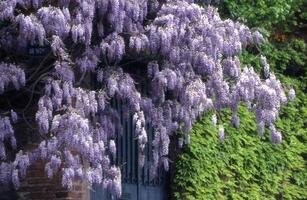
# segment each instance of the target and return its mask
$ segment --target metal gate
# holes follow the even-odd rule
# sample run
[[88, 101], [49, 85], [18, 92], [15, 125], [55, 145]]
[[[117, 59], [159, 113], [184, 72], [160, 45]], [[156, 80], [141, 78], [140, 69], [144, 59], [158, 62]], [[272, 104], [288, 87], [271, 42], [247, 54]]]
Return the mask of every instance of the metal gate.
[[[120, 166], [122, 174], [122, 196], [118, 199], [114, 197], [107, 191], [103, 189], [101, 185], [94, 185], [91, 194], [91, 200], [164, 200], [167, 199], [166, 186], [166, 178], [167, 174], [163, 169], [159, 168], [157, 177], [150, 181], [149, 171], [150, 167], [150, 160], [152, 157], [152, 147], [151, 145], [154, 138], [154, 133], [153, 129], [150, 124], [146, 124], [146, 129], [148, 136], [148, 142], [145, 149], [145, 153], [146, 155], [144, 167], [140, 168], [138, 165], [138, 143], [136, 139], [135, 128], [132, 117], [131, 115], [128, 120], [124, 120], [123, 115], [125, 111], [123, 109], [122, 102], [118, 100], [113, 99], [112, 102], [113, 106], [117, 109], [120, 114], [121, 118], [121, 123], [123, 127], [123, 134], [118, 136], [116, 141], [117, 145], [117, 149], [116, 162], [117, 166]], [[142, 84], [142, 92], [146, 92], [148, 86]]]

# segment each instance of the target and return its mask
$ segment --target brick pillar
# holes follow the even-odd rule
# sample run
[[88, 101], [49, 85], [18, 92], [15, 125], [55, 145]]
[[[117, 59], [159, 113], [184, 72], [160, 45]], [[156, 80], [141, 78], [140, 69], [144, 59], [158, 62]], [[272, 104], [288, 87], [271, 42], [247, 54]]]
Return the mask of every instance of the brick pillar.
[[26, 178], [24, 178], [18, 191], [21, 200], [62, 200], [89, 200], [89, 190], [86, 184], [81, 181], [74, 182], [72, 190], [68, 190], [62, 187], [61, 181], [61, 177], [59, 174], [50, 179], [45, 175], [44, 170], [45, 162], [39, 162], [32, 166], [27, 170], [27, 174]]

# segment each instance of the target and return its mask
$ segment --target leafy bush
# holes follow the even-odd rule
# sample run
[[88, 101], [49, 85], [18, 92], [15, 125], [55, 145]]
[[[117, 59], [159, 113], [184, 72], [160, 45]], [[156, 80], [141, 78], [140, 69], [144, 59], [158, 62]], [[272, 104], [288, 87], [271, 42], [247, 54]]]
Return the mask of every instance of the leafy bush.
[[287, 107], [283, 107], [277, 126], [282, 133], [284, 139], [281, 145], [273, 145], [269, 140], [269, 134], [267, 131], [264, 138], [254, 137], [257, 133], [254, 117], [242, 106], [239, 110], [239, 114], [241, 121], [240, 129], [235, 128], [228, 122], [231, 116], [229, 111], [224, 111], [221, 118], [226, 120], [223, 124], [225, 128], [225, 141], [219, 143], [217, 129], [211, 125], [211, 116], [208, 112], [205, 117], [193, 127], [191, 137], [191, 143], [179, 157], [176, 163], [176, 174], [174, 182], [175, 187], [174, 197], [177, 199], [183, 199], [187, 200], [194, 199], [298, 199], [305, 199], [307, 195], [306, 147], [305, 143], [307, 139], [306, 131], [307, 115], [306, 99], [307, 97], [302, 90], [306, 89], [305, 84], [294, 79], [283, 77], [283, 81], [295, 86], [297, 93], [297, 97], [295, 101], [290, 103]]
[[295, 39], [284, 42], [271, 42], [273, 43], [268, 42], [263, 45], [257, 49], [245, 50], [241, 56], [241, 63], [248, 65], [252, 65], [256, 70], [256, 71], [261, 72], [260, 55], [265, 55], [267, 58], [271, 68], [274, 72], [287, 75], [294, 77], [298, 77], [302, 78], [306, 77], [307, 69], [306, 62], [307, 64], [307, 45], [305, 41], [300, 39]]
[[233, 19], [237, 19], [247, 24], [251, 27], [259, 27], [264, 28], [269, 31], [278, 30], [289, 32], [293, 32], [293, 27], [299, 28], [303, 28], [306, 21], [306, 12], [304, 12], [307, 5], [307, 2], [303, 0], [253, 0], [255, 1], [245, 0], [236, 1], [230, 0], [225, 0], [220, 4], [220, 8], [224, 16], [229, 17]]

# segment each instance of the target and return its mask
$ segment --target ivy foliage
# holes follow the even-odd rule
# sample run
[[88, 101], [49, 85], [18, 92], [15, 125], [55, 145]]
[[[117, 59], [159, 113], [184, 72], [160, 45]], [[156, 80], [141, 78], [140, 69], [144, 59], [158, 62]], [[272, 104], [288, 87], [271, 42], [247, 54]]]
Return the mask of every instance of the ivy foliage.
[[288, 32], [293, 32], [293, 28], [297, 28], [300, 29], [306, 27], [306, 21], [307, 17], [306, 13], [307, 3], [305, 0], [256, 0], [252, 1], [248, 0], [241, 0], [237, 1], [231, 0], [223, 0], [220, 5], [220, 9], [223, 15], [227, 17], [241, 21], [245, 23], [250, 27], [260, 27], [265, 29], [268, 31], [276, 31], [280, 30]]
[[223, 0], [219, 6], [223, 16], [242, 21], [248, 25], [257, 28], [267, 35], [267, 41], [264, 45], [247, 49], [240, 57], [242, 65], [252, 65], [258, 73], [262, 73], [262, 67], [260, 63], [260, 55], [266, 56], [270, 67], [286, 87], [293, 87], [296, 92], [296, 100], [283, 107], [276, 125], [283, 135], [283, 142], [279, 145], [275, 145], [270, 142], [270, 136], [267, 129], [264, 138], [257, 137], [255, 116], [242, 106], [239, 107], [240, 128], [236, 129], [228, 122], [231, 117], [229, 110], [224, 110], [220, 115], [225, 131], [225, 142], [218, 142], [218, 127], [211, 126], [211, 117], [213, 113], [208, 113], [197, 123], [193, 127], [191, 135], [191, 142], [178, 157], [175, 163], [176, 173], [173, 183], [173, 197], [180, 200], [223, 199], [307, 199], [307, 148], [306, 144], [307, 136], [307, 90], [306, 86], [307, 56], [307, 45], [302, 36], [302, 29], [306, 27], [307, 7], [307, 1], [301, 0], [278, 0], [274, 1], [264, 0], [249, 1], [245, 0], [236, 1], [230, 0]]
[[266, 131], [265, 138], [258, 138], [254, 116], [243, 106], [240, 107], [239, 114], [241, 121], [240, 128], [236, 129], [228, 122], [231, 116], [228, 110], [223, 111], [221, 116], [224, 120], [225, 136], [224, 142], [219, 142], [218, 137], [218, 128], [211, 125], [211, 113], [206, 113], [204, 118], [194, 125], [191, 136], [191, 143], [179, 157], [176, 163], [176, 175], [174, 180], [175, 190], [174, 195], [175, 199], [182, 199], [187, 200], [198, 199], [305, 199], [307, 196], [307, 182], [306, 157], [307, 147], [305, 144], [307, 140], [306, 120], [307, 118], [307, 108], [306, 100], [307, 96], [302, 90], [306, 86], [302, 83], [294, 79], [283, 77], [283, 80], [294, 85], [297, 92], [297, 97], [295, 101], [290, 103], [287, 107], [283, 107], [280, 118], [277, 122], [277, 126], [283, 135], [283, 141], [281, 145], [275, 145], [270, 142], [268, 129]]
[[260, 63], [260, 55], [265, 55], [269, 62], [271, 70], [275, 73], [282, 74], [297, 78], [304, 79], [307, 77], [307, 65], [306, 67], [307, 59], [307, 45], [305, 41], [301, 39], [293, 39], [288, 41], [282, 42], [268, 42], [263, 45], [257, 49], [245, 50], [240, 57], [240, 60], [243, 65], [252, 65], [257, 72], [261, 73], [262, 67]]

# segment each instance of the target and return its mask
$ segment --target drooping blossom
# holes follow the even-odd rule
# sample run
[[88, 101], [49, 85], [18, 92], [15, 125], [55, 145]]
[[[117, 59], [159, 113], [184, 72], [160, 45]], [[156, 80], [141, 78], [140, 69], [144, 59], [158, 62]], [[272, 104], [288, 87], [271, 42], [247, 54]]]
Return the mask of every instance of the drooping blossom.
[[19, 66], [12, 64], [4, 63], [0, 63], [0, 94], [2, 94], [10, 85], [14, 86], [15, 89], [18, 90], [26, 84], [26, 79], [24, 70], [19, 67]]
[[[14, 112], [0, 113], [0, 159], [5, 160], [0, 166], [0, 182], [7, 184], [12, 181], [17, 188], [28, 166], [40, 160], [46, 160], [45, 171], [48, 177], [52, 178], [55, 173], [61, 173], [63, 186], [71, 189], [75, 180], [84, 180], [91, 184], [100, 183], [117, 197], [121, 196], [121, 171], [113, 163], [116, 158], [116, 138], [121, 137], [123, 121], [128, 120], [132, 115], [138, 147], [138, 162], [141, 167], [145, 164], [145, 146], [151, 145], [150, 172], [151, 179], [156, 176], [160, 167], [168, 170], [170, 165], [169, 154], [172, 135], [176, 132], [181, 134], [177, 145], [181, 147], [191, 142], [190, 132], [194, 122], [208, 110], [218, 112], [224, 108], [230, 108], [232, 112], [232, 123], [239, 129], [238, 105], [242, 102], [255, 111], [259, 135], [262, 136], [266, 127], [270, 129], [272, 142], [280, 143], [282, 139], [281, 133], [276, 130], [274, 124], [282, 104], [286, 103], [287, 99], [282, 85], [270, 71], [268, 61], [261, 56], [265, 81], [249, 66], [242, 66], [238, 56], [247, 46], [264, 43], [264, 39], [259, 31], [252, 32], [246, 25], [227, 19], [223, 20], [213, 6], [199, 6], [192, 0], [159, 1], [155, 0], [136, 1], [118, 0], [88, 0], [76, 1], [62, 0], [47, 4], [45, 0], [27, 1], [15, 0], [0, 2], [0, 22], [5, 20], [9, 25], [0, 28], [0, 50], [9, 56], [16, 53], [15, 58], [27, 49], [28, 45], [43, 47], [50, 44], [50, 53], [45, 56], [43, 65], [33, 69], [39, 77], [32, 77], [31, 82], [26, 83], [26, 75], [32, 76], [30, 63], [17, 59], [16, 64], [9, 63], [10, 59], [1, 60], [0, 69], [0, 94], [13, 88], [18, 89], [25, 86], [35, 87], [40, 96], [35, 117], [39, 134], [44, 138], [33, 151], [19, 153], [14, 160], [7, 160], [5, 142], [15, 149], [18, 142], [14, 136], [13, 126], [17, 118]], [[153, 141], [149, 145], [146, 128], [148, 124], [154, 129]], [[110, 103], [115, 99], [122, 103], [122, 113]], [[220, 142], [225, 139], [223, 126], [220, 125], [218, 133]], [[295, 91], [289, 90], [289, 99], [294, 100]], [[212, 115], [212, 125], [217, 123], [216, 115]], [[97, 77], [97, 83], [91, 78]], [[33, 80], [38, 83], [32, 85]]]
[[211, 119], [211, 123], [213, 127], [215, 127], [217, 123], [217, 118], [216, 114], [213, 114]]
[[223, 126], [220, 126], [218, 131], [218, 135], [219, 139], [221, 142], [224, 141], [225, 137], [224, 128]]
[[267, 61], [266, 57], [265, 57], [261, 55], [260, 59], [261, 65], [262, 63], [263, 69], [264, 77], [267, 78], [269, 77], [270, 71], [270, 67], [268, 63], [267, 62]]
[[292, 87], [289, 91], [289, 97], [290, 101], [293, 101], [295, 99], [296, 93], [295, 95], [295, 91]]

